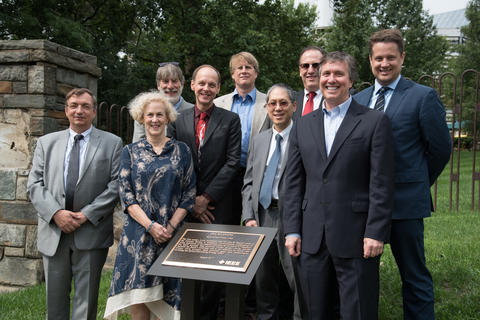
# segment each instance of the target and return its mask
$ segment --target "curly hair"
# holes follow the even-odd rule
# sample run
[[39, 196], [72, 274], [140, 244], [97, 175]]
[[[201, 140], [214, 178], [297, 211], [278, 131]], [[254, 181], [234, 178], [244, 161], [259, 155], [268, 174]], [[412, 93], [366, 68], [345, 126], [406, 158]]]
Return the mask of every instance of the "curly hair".
[[138, 94], [135, 98], [130, 101], [128, 105], [129, 112], [133, 119], [143, 125], [143, 121], [145, 109], [150, 103], [154, 102], [158, 102], [162, 104], [164, 108], [165, 113], [169, 123], [175, 121], [177, 117], [177, 113], [170, 102], [167, 99], [164, 94], [158, 91], [151, 91]]

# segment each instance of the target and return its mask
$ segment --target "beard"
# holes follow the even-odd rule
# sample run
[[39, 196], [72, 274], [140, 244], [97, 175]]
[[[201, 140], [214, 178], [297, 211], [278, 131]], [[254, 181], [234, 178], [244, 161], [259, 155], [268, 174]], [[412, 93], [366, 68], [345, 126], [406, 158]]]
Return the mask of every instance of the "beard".
[[166, 94], [171, 92], [167, 89], [168, 90], [159, 89], [160, 92], [164, 94], [169, 102], [173, 105], [175, 105], [179, 100], [181, 96], [183, 89], [183, 87], [180, 87], [174, 96]]

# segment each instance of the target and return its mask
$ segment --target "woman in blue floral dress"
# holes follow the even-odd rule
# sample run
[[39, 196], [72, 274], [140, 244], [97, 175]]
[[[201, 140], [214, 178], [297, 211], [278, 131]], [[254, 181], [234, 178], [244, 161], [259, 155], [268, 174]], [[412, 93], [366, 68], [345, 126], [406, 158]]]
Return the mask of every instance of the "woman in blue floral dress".
[[119, 314], [130, 311], [132, 318], [149, 320], [151, 314], [160, 319], [180, 319], [180, 279], [159, 277], [146, 274], [187, 214], [192, 211], [196, 194], [194, 169], [190, 151], [186, 144], [164, 136], [166, 125], [176, 119], [176, 114], [172, 106], [160, 92], [147, 92], [139, 95], [129, 103], [129, 107], [132, 117], [145, 126], [146, 138], [126, 146], [122, 152], [119, 176], [119, 187], [120, 197], [124, 211], [128, 214], [119, 243], [105, 315], [105, 319], [116, 319]]

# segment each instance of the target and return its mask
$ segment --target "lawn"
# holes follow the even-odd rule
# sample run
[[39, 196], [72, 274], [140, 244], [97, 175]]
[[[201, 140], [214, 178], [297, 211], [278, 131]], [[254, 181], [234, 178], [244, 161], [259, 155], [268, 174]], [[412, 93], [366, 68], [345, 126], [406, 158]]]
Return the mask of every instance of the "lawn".
[[[459, 204], [459, 212], [449, 212], [449, 180], [450, 170], [448, 166], [438, 181], [438, 209], [431, 218], [425, 219], [425, 242], [427, 263], [434, 279], [436, 304], [435, 309], [438, 320], [467, 320], [480, 319], [480, 234], [478, 230], [480, 223], [480, 213], [470, 211], [471, 193], [472, 152], [461, 152], [461, 164]], [[0, 295], [0, 319], [10, 320], [23, 319], [45, 319], [45, 285], [39, 285], [18, 292]], [[388, 245], [381, 260], [381, 281], [379, 315], [379, 319], [386, 320], [403, 320], [400, 278], [390, 249]], [[111, 275], [111, 272], [105, 272], [102, 278], [99, 302], [98, 319], [102, 319]], [[479, 188], [478, 183], [475, 191], [478, 195]]]

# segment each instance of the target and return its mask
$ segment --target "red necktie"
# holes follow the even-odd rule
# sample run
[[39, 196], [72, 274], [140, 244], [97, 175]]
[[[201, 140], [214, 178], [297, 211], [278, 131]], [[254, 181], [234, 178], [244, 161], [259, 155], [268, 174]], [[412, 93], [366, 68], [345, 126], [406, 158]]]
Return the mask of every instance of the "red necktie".
[[203, 145], [204, 140], [206, 128], [206, 122], [205, 120], [207, 116], [207, 113], [203, 112], [200, 113], [200, 118], [197, 125], [196, 134], [196, 145], [198, 150], [201, 145]]
[[316, 92], [309, 92], [308, 95], [308, 99], [305, 105], [302, 115], [303, 116], [313, 111], [313, 102], [315, 95], [316, 97]]

